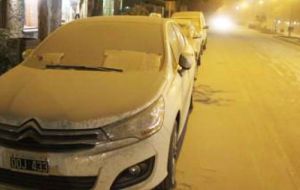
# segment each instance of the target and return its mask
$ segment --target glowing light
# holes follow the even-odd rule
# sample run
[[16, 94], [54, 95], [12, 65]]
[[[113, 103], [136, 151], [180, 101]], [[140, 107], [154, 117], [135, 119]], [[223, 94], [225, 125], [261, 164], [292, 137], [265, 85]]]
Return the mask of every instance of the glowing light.
[[260, 0], [259, 3], [261, 5], [265, 4], [264, 3], [264, 0]]
[[232, 30], [234, 28], [234, 24], [231, 18], [225, 15], [220, 15], [218, 16], [217, 16], [211, 20], [211, 24], [213, 29], [220, 31], [224, 31], [224, 32]]
[[242, 8], [245, 9], [249, 7], [249, 6], [248, 2], [243, 2], [241, 5]]
[[246, 9], [249, 7], [248, 1], [247, 3], [246, 1], [241, 3], [240, 4], [235, 6], [235, 9], [239, 11], [239, 10]]

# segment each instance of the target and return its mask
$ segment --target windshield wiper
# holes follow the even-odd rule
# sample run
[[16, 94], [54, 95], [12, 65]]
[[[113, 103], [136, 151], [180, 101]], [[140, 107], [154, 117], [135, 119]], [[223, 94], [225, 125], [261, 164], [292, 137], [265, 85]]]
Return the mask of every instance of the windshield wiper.
[[65, 69], [78, 70], [91, 71], [95, 71], [112, 72], [123, 72], [123, 70], [121, 69], [106, 67], [91, 67], [83, 66], [67, 65], [60, 65], [53, 64], [49, 65], [46, 65], [46, 69]]

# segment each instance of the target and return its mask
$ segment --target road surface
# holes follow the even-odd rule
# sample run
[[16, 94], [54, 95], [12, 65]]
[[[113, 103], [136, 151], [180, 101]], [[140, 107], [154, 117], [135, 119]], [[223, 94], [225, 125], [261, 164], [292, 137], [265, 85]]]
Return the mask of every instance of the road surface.
[[191, 189], [200, 190], [293, 190], [300, 189], [300, 46], [281, 41], [270, 36], [246, 29], [239, 29], [229, 33], [212, 32], [209, 37], [208, 48], [203, 58], [203, 65], [198, 74], [198, 80], [195, 85], [194, 100], [194, 109], [189, 119], [187, 133], [177, 167], [177, 190]]

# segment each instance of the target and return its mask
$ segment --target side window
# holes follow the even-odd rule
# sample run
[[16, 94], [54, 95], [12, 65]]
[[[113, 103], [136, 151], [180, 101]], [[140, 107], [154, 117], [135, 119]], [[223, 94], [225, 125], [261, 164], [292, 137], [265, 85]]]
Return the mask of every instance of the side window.
[[176, 62], [175, 64], [177, 64], [179, 61], [179, 57], [181, 53], [180, 44], [179, 46], [178, 38], [175, 31], [174, 30], [172, 26], [173, 25], [169, 25], [168, 29], [168, 33], [169, 41], [173, 55], [174, 58]]
[[204, 15], [201, 15], [200, 20], [202, 26], [201, 27], [207, 26], [206, 25], [205, 19]]
[[180, 51], [181, 52], [183, 51], [186, 45], [185, 37], [183, 35], [179, 27], [178, 29], [178, 26], [174, 25], [173, 25], [176, 35], [178, 39]]

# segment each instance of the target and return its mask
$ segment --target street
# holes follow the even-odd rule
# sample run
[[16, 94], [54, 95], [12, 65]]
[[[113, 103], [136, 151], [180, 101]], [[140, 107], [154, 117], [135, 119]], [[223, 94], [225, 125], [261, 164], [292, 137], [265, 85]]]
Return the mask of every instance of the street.
[[73, 0], [0, 0], [0, 190], [117, 190], [122, 189], [141, 190], [300, 190], [300, 0]]
[[189, 119], [187, 132], [177, 168], [177, 190], [189, 189], [210, 190], [291, 190], [300, 188], [300, 133], [299, 129], [300, 119], [300, 102], [299, 98], [300, 90], [300, 46], [281, 41], [272, 36], [259, 33], [255, 31], [241, 28], [228, 33], [211, 32], [209, 36], [208, 47], [202, 60], [202, 66], [198, 74], [198, 79], [195, 86], [194, 99], [194, 109]]

